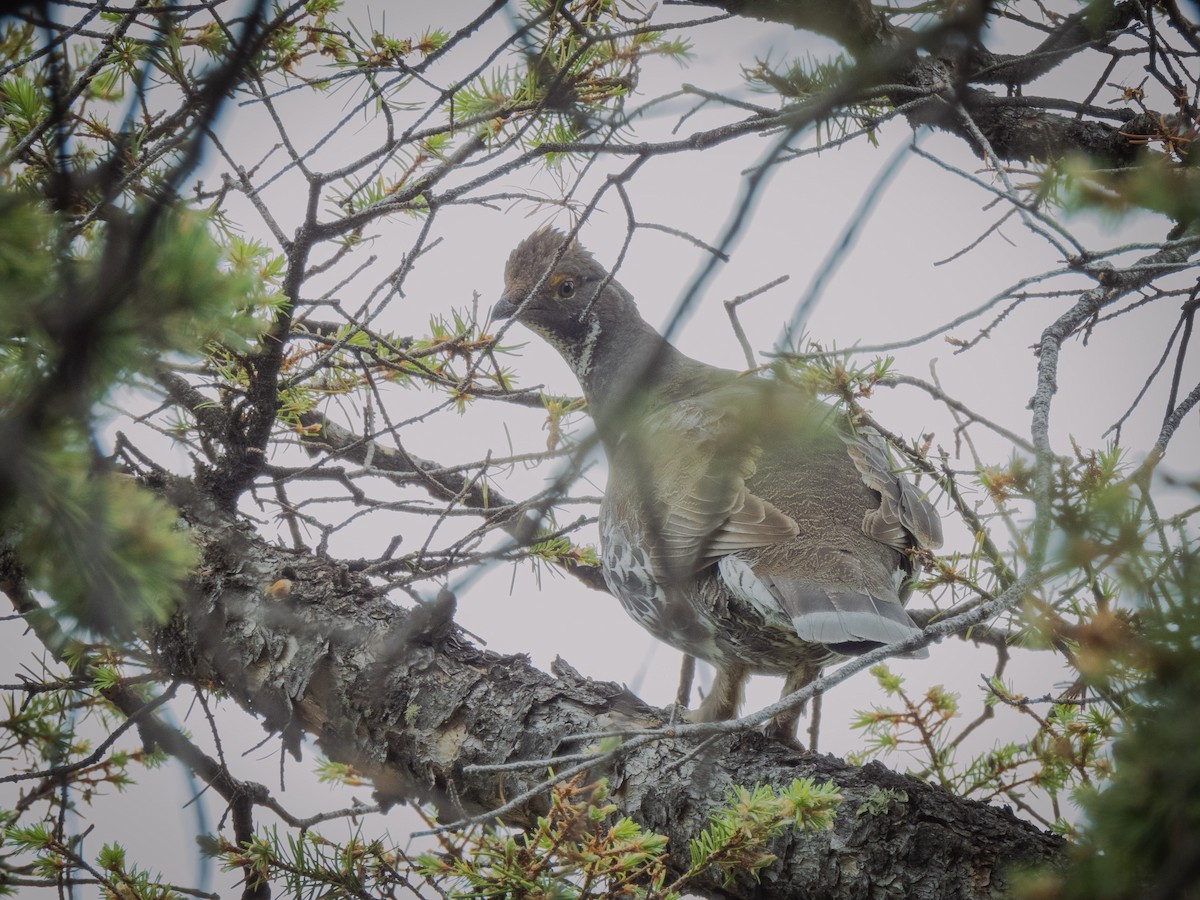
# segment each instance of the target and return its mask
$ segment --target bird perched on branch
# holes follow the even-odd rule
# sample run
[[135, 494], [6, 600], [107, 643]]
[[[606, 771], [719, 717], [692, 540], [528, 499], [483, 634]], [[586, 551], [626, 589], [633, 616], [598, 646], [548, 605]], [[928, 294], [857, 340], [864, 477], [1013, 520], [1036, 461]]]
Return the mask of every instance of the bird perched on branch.
[[[868, 428], [854, 434], [834, 410], [794, 384], [719, 369], [683, 355], [642, 318], [632, 298], [585, 249], [556, 230], [542, 228], [514, 249], [506, 265], [504, 294], [492, 311], [496, 318], [514, 317], [548, 341], [570, 365], [581, 385], [609, 461], [609, 478], [599, 517], [602, 570], [607, 585], [635, 620], [662, 641], [717, 666], [717, 676], [696, 717], [707, 722], [736, 716], [748, 673], [785, 675], [785, 695], [813, 680], [827, 662], [914, 635], [919, 630], [903, 608], [917, 567], [910, 550], [942, 545], [939, 515], [908, 480], [891, 470], [883, 438]], [[770, 722], [767, 732], [793, 742], [798, 709]]]

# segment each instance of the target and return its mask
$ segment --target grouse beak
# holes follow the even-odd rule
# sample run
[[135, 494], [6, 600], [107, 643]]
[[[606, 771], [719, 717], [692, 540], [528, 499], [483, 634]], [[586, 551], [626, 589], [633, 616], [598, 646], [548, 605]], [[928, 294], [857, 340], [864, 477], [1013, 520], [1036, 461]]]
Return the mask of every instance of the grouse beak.
[[518, 304], [512, 302], [506, 293], [501, 297], [492, 308], [492, 319], [496, 320], [512, 318], [516, 313], [518, 309]]

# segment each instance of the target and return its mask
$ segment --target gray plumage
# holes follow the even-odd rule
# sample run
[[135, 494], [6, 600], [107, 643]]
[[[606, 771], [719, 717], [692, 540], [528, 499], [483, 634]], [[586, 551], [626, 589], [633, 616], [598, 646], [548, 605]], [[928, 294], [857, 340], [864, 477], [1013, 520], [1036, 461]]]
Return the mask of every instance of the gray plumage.
[[[910, 548], [941, 546], [940, 518], [913, 485], [890, 468], [885, 441], [870, 429], [851, 434], [842, 417], [794, 385], [715, 368], [683, 355], [642, 319], [631, 296], [582, 247], [547, 228], [522, 241], [507, 261], [504, 294], [492, 313], [499, 318], [515, 316], [557, 349], [578, 377], [609, 459], [610, 475], [600, 513], [601, 559], [605, 581], [630, 615], [659, 639], [718, 666], [718, 680], [699, 713], [704, 720], [735, 716], [746, 672], [784, 674], [788, 692], [811, 680], [828, 661], [913, 635], [918, 629], [903, 608], [915, 570]], [[775, 723], [777, 733], [790, 739], [795, 715]]]

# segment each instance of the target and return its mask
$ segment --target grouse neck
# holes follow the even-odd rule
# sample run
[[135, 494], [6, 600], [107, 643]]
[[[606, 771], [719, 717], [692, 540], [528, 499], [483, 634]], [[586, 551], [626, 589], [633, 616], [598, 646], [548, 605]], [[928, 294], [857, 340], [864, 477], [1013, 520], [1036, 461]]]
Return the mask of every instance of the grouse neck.
[[597, 330], [586, 369], [582, 367], [576, 371], [592, 414], [604, 432], [606, 425], [620, 427], [616, 422], [630, 409], [642, 407], [649, 398], [657, 397], [665, 399], [679, 391], [688, 382], [688, 369], [701, 366], [679, 351], [651, 326], [639, 317], [627, 317], [616, 328], [602, 327]]

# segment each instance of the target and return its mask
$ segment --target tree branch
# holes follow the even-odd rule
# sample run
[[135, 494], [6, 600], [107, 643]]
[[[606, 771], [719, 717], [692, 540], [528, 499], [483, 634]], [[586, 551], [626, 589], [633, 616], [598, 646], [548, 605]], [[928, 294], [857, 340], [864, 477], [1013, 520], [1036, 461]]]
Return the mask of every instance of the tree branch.
[[[193, 602], [154, 641], [159, 661], [174, 677], [215, 682], [298, 750], [300, 730], [312, 735], [331, 758], [351, 763], [374, 779], [379, 798], [434, 803], [444, 818], [479, 815], [545, 783], [541, 769], [492, 767], [526, 759], [552, 759], [589, 750], [588, 732], [645, 730], [660, 725], [664, 716], [616, 684], [587, 681], [563, 664], [556, 679], [533, 668], [523, 656], [506, 657], [476, 649], [445, 618], [429, 617], [424, 626], [336, 562], [276, 547], [248, 532], [200, 497], [188, 496], [184, 512], [205, 557], [191, 583]], [[864, 895], [871, 884], [886, 884], [905, 897], [992, 897], [1008, 884], [1007, 866], [1061, 863], [1062, 840], [1016, 819], [1011, 812], [969, 801], [873, 764], [857, 769], [834, 758], [801, 755], [754, 732], [713, 736], [701, 753], [666, 729], [661, 740], [631, 740], [589, 775], [609, 777], [612, 800], [624, 814], [669, 837], [675, 865], [687, 869], [687, 847], [732, 785], [786, 785], [797, 776], [836, 781], [844, 799], [832, 833], [785, 835], [771, 848], [779, 857], [756, 884], [747, 878], [722, 891], [727, 896], [839, 898]], [[544, 809], [544, 795], [537, 794], [504, 817], [511, 825], [527, 824]], [[281, 602], [267, 598], [266, 589], [285, 567], [294, 573], [292, 593]], [[716, 892], [720, 883], [715, 878], [700, 886]]]

